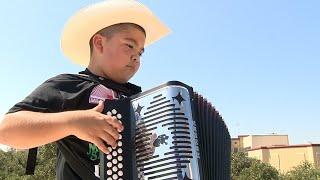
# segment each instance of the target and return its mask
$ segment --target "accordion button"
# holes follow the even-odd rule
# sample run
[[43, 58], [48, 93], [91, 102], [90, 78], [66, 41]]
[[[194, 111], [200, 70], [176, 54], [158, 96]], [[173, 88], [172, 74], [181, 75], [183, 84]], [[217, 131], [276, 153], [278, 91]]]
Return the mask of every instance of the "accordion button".
[[112, 154], [113, 156], [117, 156], [117, 152], [115, 151], [113, 151]]
[[123, 168], [123, 164], [121, 163], [119, 163], [118, 166], [119, 169], [122, 169]]
[[107, 165], [107, 167], [111, 168], [112, 167], [112, 163], [110, 162], [108, 162]]
[[122, 156], [118, 156], [118, 160], [121, 161], [123, 160], [123, 157]]
[[121, 176], [123, 176], [123, 171], [119, 170], [121, 171], [118, 171], [118, 175]]
[[115, 166], [114, 165], [112, 169], [113, 171], [114, 172], [115, 172], [119, 169]]
[[117, 159], [113, 159], [112, 162], [113, 164], [117, 164], [118, 160], [117, 162]]
[[122, 121], [120, 120], [119, 119], [119, 123], [122, 124]]
[[119, 141], [118, 144], [119, 147], [123, 146], [122, 145], [122, 141]]
[[118, 175], [117, 174], [113, 174], [112, 178], [114, 179], [118, 179]]
[[119, 136], [119, 140], [122, 139], [122, 135], [120, 133]]
[[115, 114], [113, 115], [117, 114], [117, 112], [114, 108], [111, 112], [113, 113], [111, 114]]
[[111, 115], [110, 116], [113, 114], [109, 111], [108, 110], [107, 115]]
[[112, 175], [112, 171], [111, 170], [107, 170], [107, 175]]
[[112, 158], [112, 157], [109, 153], [107, 156], [108, 161], [109, 160], [113, 159]]
[[112, 148], [110, 147], [108, 147], [109, 152], [113, 151], [112, 150]]
[[108, 180], [112, 180], [112, 178], [110, 177], [108, 178], [106, 179]]
[[123, 152], [121, 147], [120, 149], [119, 147], [118, 152], [119, 153], [121, 154]]
[[117, 114], [117, 119], [121, 119], [122, 117], [122, 115], [121, 114]]

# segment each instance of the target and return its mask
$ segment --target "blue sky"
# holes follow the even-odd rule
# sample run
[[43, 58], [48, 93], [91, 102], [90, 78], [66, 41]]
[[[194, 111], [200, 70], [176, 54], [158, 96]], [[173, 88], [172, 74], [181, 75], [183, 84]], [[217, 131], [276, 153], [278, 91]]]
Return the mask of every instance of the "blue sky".
[[[227, 0], [222, 1], [210, 0], [195, 1], [191, 0], [140, 0], [151, 8], [158, 17], [172, 29], [172, 34], [147, 48], [143, 56], [141, 69], [131, 81], [140, 85], [146, 90], [170, 80], [179, 80], [193, 87], [216, 107], [224, 118], [232, 137], [242, 134], [268, 134], [273, 133], [289, 135], [290, 144], [299, 144], [311, 142], [320, 144], [320, 94], [320, 87], [319, 82], [320, 70], [320, 20], [319, 1], [314, 0], [306, 1], [273, 0], [263, 1], [243, 0], [245, 1]], [[0, 114], [4, 114], [12, 105], [21, 100], [45, 80], [60, 73], [76, 73], [82, 69], [63, 56], [59, 48], [59, 40], [62, 28], [67, 20], [76, 10], [98, 0], [76, 0], [67, 1], [63, 0], [49, 1], [35, 0], [31, 1], [14, 0], [1, 2], [0, 18], [1, 26], [0, 30], [1, 92]]]

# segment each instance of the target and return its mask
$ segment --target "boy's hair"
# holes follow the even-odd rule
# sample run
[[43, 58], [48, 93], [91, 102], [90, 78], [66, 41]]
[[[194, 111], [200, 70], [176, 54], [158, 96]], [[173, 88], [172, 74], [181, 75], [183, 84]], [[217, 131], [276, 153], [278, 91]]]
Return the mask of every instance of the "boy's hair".
[[130, 28], [135, 28], [141, 30], [146, 36], [146, 33], [144, 29], [140, 26], [136, 24], [132, 23], [118, 23], [120, 24], [115, 24], [104, 28], [99, 31], [92, 36], [89, 42], [90, 49], [90, 53], [92, 56], [93, 46], [93, 36], [97, 34], [99, 34], [109, 39], [115, 34], [124, 30], [126, 30]]

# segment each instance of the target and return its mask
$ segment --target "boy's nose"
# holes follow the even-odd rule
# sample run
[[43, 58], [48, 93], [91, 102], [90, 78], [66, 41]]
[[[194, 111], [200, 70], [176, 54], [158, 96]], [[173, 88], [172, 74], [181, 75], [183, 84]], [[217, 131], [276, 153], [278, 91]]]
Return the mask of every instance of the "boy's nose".
[[138, 55], [133, 55], [131, 56], [131, 60], [133, 60], [135, 62], [139, 62], [140, 60], [140, 56]]

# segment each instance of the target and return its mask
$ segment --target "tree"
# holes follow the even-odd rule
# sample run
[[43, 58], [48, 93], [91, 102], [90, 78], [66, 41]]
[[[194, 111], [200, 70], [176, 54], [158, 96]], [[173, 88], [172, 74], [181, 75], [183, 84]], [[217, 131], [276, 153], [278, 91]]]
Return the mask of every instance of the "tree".
[[320, 180], [320, 169], [315, 168], [311, 163], [307, 162], [303, 162], [303, 163], [295, 167], [291, 170], [281, 176], [281, 179], [286, 180]]
[[31, 176], [29, 175], [25, 175], [25, 171], [27, 156], [27, 151], [15, 151], [14, 149], [10, 149], [8, 152], [0, 151], [0, 180], [38, 180], [44, 180], [42, 179], [50, 180], [54, 180], [55, 178], [56, 151], [55, 144], [49, 144], [39, 148], [35, 173], [36, 174]]
[[279, 175], [277, 170], [269, 164], [261, 162], [262, 161], [252, 158], [248, 157], [245, 152], [237, 152], [239, 153], [234, 153], [232, 154], [231, 171], [231, 176], [233, 180], [243, 179], [244, 180], [248, 180], [248, 179], [252, 180], [259, 179], [268, 180], [279, 179]]
[[266, 163], [264, 163], [260, 161], [253, 161], [252, 165], [248, 168], [247, 168], [242, 171], [241, 172], [239, 176], [239, 180], [278, 180], [279, 178], [279, 174], [277, 170], [277, 169]]
[[231, 159], [231, 177], [233, 180], [238, 179], [239, 176], [242, 170], [250, 167], [251, 165], [253, 160], [252, 159], [247, 157], [247, 155], [243, 152], [239, 152], [237, 153], [233, 153]]

